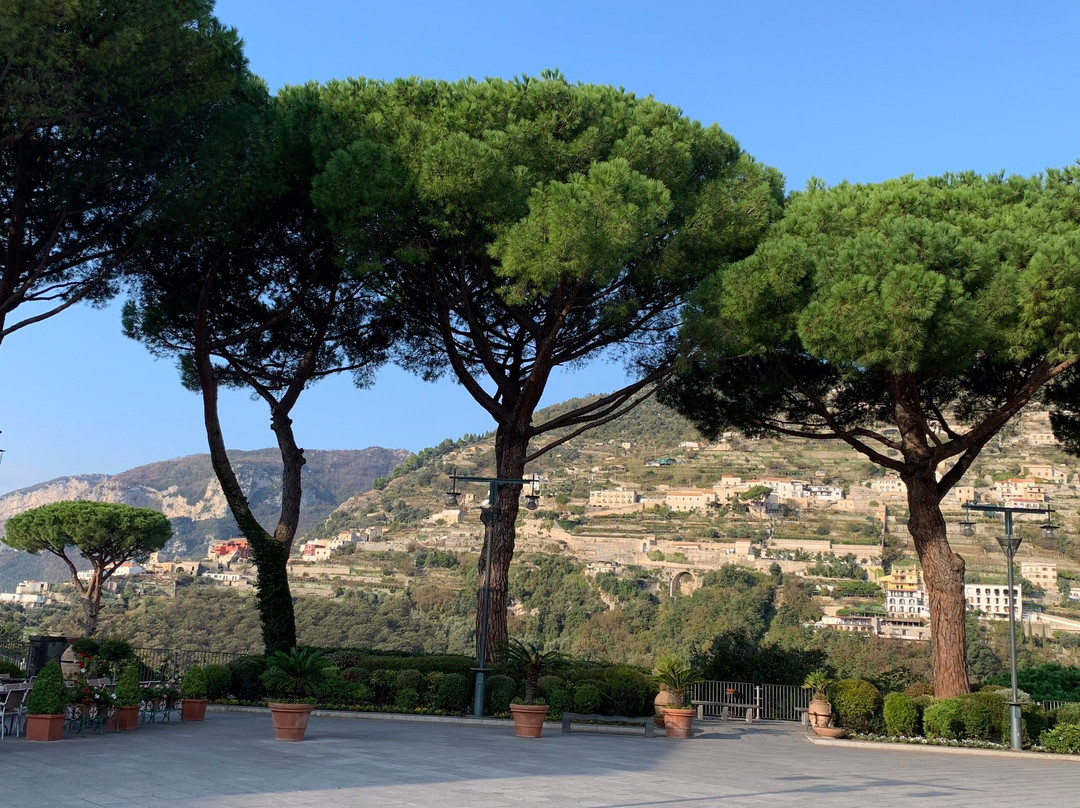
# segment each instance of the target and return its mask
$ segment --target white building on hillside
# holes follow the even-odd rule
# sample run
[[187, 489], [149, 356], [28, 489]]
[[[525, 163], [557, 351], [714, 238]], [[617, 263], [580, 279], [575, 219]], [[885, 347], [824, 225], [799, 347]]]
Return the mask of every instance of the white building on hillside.
[[[969, 610], [977, 611], [994, 618], [1007, 619], [1009, 614], [1008, 607], [1009, 603], [1008, 586], [996, 584], [965, 584], [964, 589], [965, 599], [968, 605]], [[1014, 584], [1015, 612], [1015, 619], [1022, 619], [1022, 587]]]

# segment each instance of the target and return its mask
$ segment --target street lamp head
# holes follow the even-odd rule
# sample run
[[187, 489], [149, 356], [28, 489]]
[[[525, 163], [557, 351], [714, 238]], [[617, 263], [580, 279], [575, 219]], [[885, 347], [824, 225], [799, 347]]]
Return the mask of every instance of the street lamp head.
[[539, 495], [535, 493], [530, 493], [525, 496], [525, 507], [529, 510], [537, 510], [539, 503]]
[[445, 493], [445, 505], [449, 508], [456, 508], [459, 504], [460, 493], [456, 491], [449, 491]]
[[1052, 540], [1056, 539], [1057, 526], [1049, 523], [1040, 526], [1043, 538], [1047, 540]]
[[970, 537], [975, 535], [975, 523], [972, 521], [964, 520], [959, 523], [961, 534], [966, 537]]
[[1010, 559], [1014, 556], [1022, 542], [1022, 538], [1014, 535], [1012, 536], [1003, 536], [996, 538], [1002, 549]]

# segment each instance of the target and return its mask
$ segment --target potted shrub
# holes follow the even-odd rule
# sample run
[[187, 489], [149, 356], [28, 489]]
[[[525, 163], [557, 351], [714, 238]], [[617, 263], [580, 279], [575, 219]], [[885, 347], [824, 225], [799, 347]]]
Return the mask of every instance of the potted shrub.
[[203, 668], [196, 664], [190, 666], [185, 672], [181, 685], [181, 717], [183, 721], [204, 721], [207, 703], [207, 681]]
[[261, 678], [272, 699], [268, 704], [272, 717], [275, 739], [285, 741], [302, 741], [315, 703], [313, 696], [319, 687], [326, 679], [332, 664], [324, 654], [316, 649], [303, 649], [296, 647], [288, 651], [277, 651], [268, 657], [266, 670]]
[[834, 683], [823, 669], [809, 673], [801, 686], [812, 691], [810, 704], [807, 713], [808, 721], [815, 734], [825, 737], [840, 737], [844, 734], [843, 730], [832, 726], [833, 716], [832, 706], [828, 699], [828, 690]]
[[139, 710], [142, 699], [142, 690], [139, 679], [137, 665], [129, 663], [122, 669], [115, 688], [114, 697], [116, 708], [114, 716], [110, 720], [109, 728], [124, 731], [136, 729], [138, 725]]
[[62, 736], [69, 696], [63, 681], [63, 676], [60, 664], [55, 660], [50, 660], [38, 673], [26, 701], [27, 719], [26, 739], [34, 741], [48, 741], [59, 740]]
[[539, 737], [549, 709], [545, 701], [539, 697], [539, 678], [545, 670], [549, 671], [561, 666], [563, 662], [562, 656], [556, 651], [544, 651], [541, 647], [512, 638], [501, 649], [502, 660], [507, 665], [524, 671], [524, 698], [514, 698], [509, 706], [514, 722], [515, 732], [518, 737]]
[[667, 737], [676, 738], [690, 738], [695, 711], [690, 706], [688, 700], [689, 696], [688, 687], [702, 681], [704, 677], [676, 655], [662, 657], [658, 662], [655, 675], [658, 685], [670, 694], [670, 704], [659, 708], [664, 720], [664, 726]]

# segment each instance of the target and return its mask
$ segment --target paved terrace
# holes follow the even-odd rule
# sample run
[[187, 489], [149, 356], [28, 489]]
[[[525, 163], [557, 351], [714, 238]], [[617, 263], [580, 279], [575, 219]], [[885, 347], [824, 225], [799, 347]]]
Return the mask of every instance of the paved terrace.
[[912, 747], [900, 749], [815, 745], [793, 724], [706, 721], [690, 741], [585, 732], [562, 735], [556, 725], [547, 726], [540, 740], [516, 739], [509, 724], [478, 725], [314, 716], [304, 743], [273, 742], [268, 714], [211, 711], [203, 724], [150, 725], [124, 734], [69, 736], [55, 743], [32, 743], [9, 736], [0, 742], [0, 777], [7, 804], [61, 806], [225, 806], [271, 808], [275, 806], [493, 808], [504, 806], [583, 806], [611, 808], [810, 805], [847, 806], [1073, 806], [1080, 786], [1080, 760], [1002, 753], [951, 753]]

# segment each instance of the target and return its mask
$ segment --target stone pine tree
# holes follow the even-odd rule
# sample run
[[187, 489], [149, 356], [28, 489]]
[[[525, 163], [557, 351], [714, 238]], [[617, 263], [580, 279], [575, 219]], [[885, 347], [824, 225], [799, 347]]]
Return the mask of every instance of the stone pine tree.
[[[36, 555], [43, 551], [55, 555], [68, 566], [73, 584], [81, 595], [84, 615], [83, 628], [86, 636], [91, 636], [96, 632], [103, 586], [122, 564], [146, 559], [150, 553], [161, 549], [171, 536], [171, 525], [163, 514], [152, 509], [131, 507], [123, 504], [82, 501], [66, 501], [38, 507], [13, 517], [6, 522], [6, 534], [3, 541], [10, 546]], [[85, 580], [79, 577], [76, 563], [81, 555], [90, 563], [90, 576]]]
[[[179, 358], [183, 384], [202, 395], [204, 421], [213, 468], [235, 519], [250, 544], [257, 571], [257, 601], [266, 651], [286, 650], [296, 646], [296, 628], [286, 567], [301, 514], [304, 453], [295, 436], [292, 412], [305, 388], [327, 375], [352, 371], [359, 385], [368, 383], [395, 328], [379, 318], [380, 306], [366, 287], [344, 271], [338, 250], [309, 198], [314, 165], [308, 124], [319, 102], [314, 88], [294, 88], [269, 99], [257, 80], [250, 82], [246, 95], [217, 111], [214, 126], [180, 191], [154, 210], [157, 223], [140, 249], [132, 253], [122, 266], [135, 290], [124, 312], [125, 333], [145, 343], [154, 354]], [[280, 509], [277, 524], [268, 529], [255, 520], [237, 470], [228, 454], [218, 411], [219, 390], [222, 386], [245, 389], [267, 404], [282, 463]]]
[[[211, 16], [212, 0], [6, 0], [0, 7], [0, 212], [5, 223], [0, 233], [0, 343], [11, 333], [58, 313], [82, 300], [100, 302], [115, 293], [114, 272], [117, 261], [136, 240], [148, 206], [174, 167], [186, 161], [191, 144], [199, 138], [203, 113], [229, 94], [243, 72], [244, 61], [238, 36]], [[16, 318], [17, 308], [29, 313]]]
[[[500, 478], [522, 478], [527, 464], [588, 427], [608, 422], [637, 405], [669, 371], [668, 351], [684, 296], [712, 269], [748, 255], [781, 203], [780, 175], [754, 162], [717, 126], [706, 127], [684, 117], [676, 108], [611, 87], [572, 84], [556, 73], [534, 78], [456, 82], [405, 80], [388, 83], [360, 80], [328, 85], [321, 134], [328, 160], [315, 192], [354, 251], [364, 255], [372, 233], [391, 234], [398, 247], [380, 266], [381, 288], [403, 317], [405, 340], [397, 359], [429, 380], [450, 373], [496, 422], [495, 471]], [[626, 362], [634, 381], [539, 424], [533, 420], [553, 371], [604, 359]], [[514, 550], [520, 489], [507, 485], [499, 491], [500, 516], [493, 528], [490, 636], [493, 653], [506, 638], [507, 576]], [[397, 195], [392, 205], [379, 211], [357, 192], [374, 173]]]
[[875, 463], [898, 474], [907, 488], [908, 528], [924, 572], [930, 605], [935, 693], [942, 698], [969, 691], [965, 659], [964, 559], [951, 549], [940, 504], [999, 430], [1047, 386], [1074, 378], [1080, 334], [1080, 170], [1073, 168], [1032, 178], [962, 175], [826, 188], [818, 183], [791, 198], [782, 221], [775, 224], [750, 258], [723, 268], [700, 287], [685, 317], [683, 365], [659, 395], [711, 436], [726, 428], [844, 442]]

